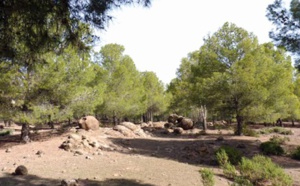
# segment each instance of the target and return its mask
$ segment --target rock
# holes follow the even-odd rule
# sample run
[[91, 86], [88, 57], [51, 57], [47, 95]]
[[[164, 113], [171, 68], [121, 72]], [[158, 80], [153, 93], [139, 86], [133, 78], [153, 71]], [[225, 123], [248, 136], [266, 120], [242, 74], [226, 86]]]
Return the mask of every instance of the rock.
[[193, 123], [192, 119], [186, 118], [182, 118], [181, 120], [180, 118], [178, 125], [176, 126], [183, 128], [185, 130], [193, 129], [194, 124]]
[[44, 152], [39, 150], [40, 151], [35, 152], [37, 153], [35, 154], [40, 156], [44, 154]]
[[132, 131], [134, 131], [140, 128], [136, 125], [130, 122], [123, 122], [119, 124], [123, 126], [124, 126]]
[[75, 156], [80, 155], [82, 155], [86, 153], [84, 151], [79, 149], [80, 150], [76, 150], [74, 153]]
[[175, 126], [174, 125], [173, 123], [165, 123], [164, 126], [164, 128], [169, 129]]
[[184, 133], [184, 129], [180, 127], [176, 127], [176, 129], [175, 127], [173, 132], [176, 134], [183, 134]]
[[145, 127], [149, 127], [150, 126], [146, 123], [141, 123], [140, 127], [141, 125], [141, 128]]
[[17, 167], [15, 171], [15, 175], [27, 175], [28, 174], [28, 170], [25, 166], [21, 165]]
[[98, 130], [99, 128], [100, 122], [93, 116], [87, 116], [82, 118], [77, 122], [79, 123], [79, 127], [88, 131], [89, 130]]
[[82, 138], [83, 137], [77, 134], [71, 134], [67, 137], [70, 139], [73, 139], [77, 141], [81, 140]]
[[138, 129], [134, 131], [134, 135], [135, 134], [138, 136], [143, 137], [147, 137], [147, 135], [144, 131], [143, 129]]
[[73, 127], [68, 130], [71, 132], [76, 133], [77, 129], [74, 127]]
[[71, 180], [65, 180], [65, 179], [61, 181], [61, 186], [79, 186], [79, 184], [78, 180], [73, 179]]
[[118, 131], [124, 135], [124, 136], [131, 137], [133, 136], [133, 132], [131, 130], [124, 126], [120, 125], [116, 125], [113, 129], [117, 131]]
[[90, 160], [94, 159], [90, 156], [86, 156], [85, 158]]
[[12, 149], [10, 148], [9, 148], [5, 150], [6, 153], [10, 153]]

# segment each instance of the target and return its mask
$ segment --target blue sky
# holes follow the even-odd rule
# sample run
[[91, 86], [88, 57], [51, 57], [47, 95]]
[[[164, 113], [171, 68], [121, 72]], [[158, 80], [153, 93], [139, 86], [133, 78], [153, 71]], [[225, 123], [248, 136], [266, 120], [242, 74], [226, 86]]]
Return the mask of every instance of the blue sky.
[[[124, 7], [111, 13], [114, 17], [113, 21], [109, 23], [108, 28], [99, 35], [101, 40], [98, 45], [98, 49], [106, 44], [115, 43], [125, 46], [125, 53], [131, 57], [139, 71], [153, 71], [163, 83], [168, 84], [172, 79], [176, 77], [176, 71], [180, 64], [182, 58], [186, 57], [188, 53], [199, 49], [203, 42], [203, 37], [214, 33], [226, 22], [233, 23], [256, 35], [261, 43], [271, 41], [268, 36], [269, 31], [272, 29], [272, 25], [266, 17], [266, 7], [275, 0], [152, 0], [152, 4], [150, 8], [146, 8], [138, 6], [132, 7]], [[289, 5], [289, 0], [284, 1]]]

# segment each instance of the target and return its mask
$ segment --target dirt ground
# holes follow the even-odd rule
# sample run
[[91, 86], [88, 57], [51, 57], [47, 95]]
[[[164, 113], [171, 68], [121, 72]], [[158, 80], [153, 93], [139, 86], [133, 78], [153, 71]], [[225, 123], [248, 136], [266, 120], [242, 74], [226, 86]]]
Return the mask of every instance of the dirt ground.
[[[60, 186], [63, 179], [78, 179], [81, 186], [184, 186], [202, 185], [199, 169], [206, 167], [211, 168], [215, 174], [216, 186], [230, 185], [230, 181], [223, 176], [221, 171], [216, 164], [214, 153], [220, 146], [227, 145], [238, 147], [244, 156], [251, 157], [259, 152], [258, 147], [260, 143], [268, 140], [273, 134], [256, 137], [234, 136], [230, 130], [208, 130], [206, 135], [199, 135], [200, 129], [194, 129], [182, 135], [168, 134], [162, 129], [152, 129], [147, 131], [148, 137], [126, 137], [108, 127], [102, 128], [98, 131], [92, 131], [85, 134], [93, 137], [108, 147], [93, 153], [88, 153], [81, 155], [77, 155], [59, 148], [73, 131], [66, 131], [46, 129], [33, 133], [32, 136], [33, 142], [26, 144], [19, 144], [18, 126], [13, 126], [16, 130], [15, 135], [0, 137], [0, 186]], [[294, 180], [294, 185], [300, 185], [300, 162], [292, 159], [286, 156], [278, 157], [273, 156], [272, 160], [282, 166], [288, 174], [292, 176]], [[290, 128], [295, 134], [287, 136], [291, 139], [284, 147], [288, 149], [294, 149], [299, 146], [300, 136], [300, 128]], [[18, 165], [25, 165], [28, 169], [28, 176], [14, 176], [12, 174]], [[219, 136], [223, 136], [223, 140], [218, 140]], [[38, 151], [42, 152], [39, 156]]]

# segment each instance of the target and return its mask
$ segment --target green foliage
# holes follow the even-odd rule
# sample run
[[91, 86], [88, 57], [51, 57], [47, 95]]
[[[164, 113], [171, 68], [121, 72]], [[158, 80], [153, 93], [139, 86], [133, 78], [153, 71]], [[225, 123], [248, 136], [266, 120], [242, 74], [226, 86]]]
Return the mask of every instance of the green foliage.
[[[291, 58], [287, 56], [282, 48], [275, 48], [272, 43], [259, 44], [257, 38], [252, 34], [241, 28], [229, 23], [225, 23], [217, 32], [204, 38], [204, 43], [199, 50], [189, 54], [188, 57], [183, 59], [177, 74], [177, 78], [172, 81], [168, 89], [172, 94], [171, 108], [182, 109], [188, 109], [205, 105], [211, 115], [215, 117], [224, 119], [236, 117], [238, 123], [236, 133], [239, 135], [243, 133], [242, 129], [243, 123], [247, 121], [262, 122], [273, 122], [280, 118], [296, 118], [300, 116], [300, 102], [296, 95], [294, 95], [293, 74], [293, 70]], [[245, 133], [255, 136], [254, 131], [245, 131]]]
[[300, 146], [298, 146], [294, 152], [292, 154], [292, 158], [297, 159], [295, 160], [300, 160]]
[[284, 186], [290, 186], [294, 183], [293, 182], [291, 177], [285, 173], [283, 169], [274, 163], [273, 163], [271, 159], [260, 155], [255, 155], [252, 159], [242, 158], [242, 160], [239, 166], [239, 170], [242, 178], [246, 178], [252, 182], [250, 183], [257, 184], [261, 182], [270, 182], [272, 186], [273, 185]]
[[266, 155], [277, 155], [279, 156], [284, 154], [284, 149], [276, 142], [272, 141], [268, 141], [263, 143], [260, 145], [260, 150]]
[[216, 153], [216, 157], [218, 162], [220, 166], [223, 166], [228, 163], [229, 159], [227, 154], [225, 150], [226, 149], [220, 148]]
[[290, 129], [286, 129], [281, 127], [273, 127], [269, 128], [265, 128], [259, 131], [259, 133], [264, 134], [276, 133], [286, 135], [292, 135], [293, 133]]
[[229, 178], [235, 178], [237, 174], [237, 170], [236, 170], [235, 166], [230, 163], [227, 163], [221, 167], [225, 176]]
[[253, 185], [249, 179], [248, 181], [248, 179], [241, 176], [237, 176], [234, 178], [234, 182], [230, 185], [233, 186], [253, 186]]
[[258, 137], [259, 136], [257, 132], [249, 127], [245, 125], [244, 124], [242, 131], [243, 135], [248, 136], [254, 137]]
[[45, 0], [41, 1], [19, 1], [3, 0], [1, 3], [1, 10], [0, 25], [1, 31], [0, 36], [1, 40], [0, 47], [0, 59], [11, 60], [17, 58], [21, 53], [25, 54], [24, 59], [29, 59], [38, 58], [39, 55], [50, 51], [61, 51], [70, 45], [78, 50], [87, 50], [91, 44], [92, 41], [96, 41], [97, 37], [89, 28], [104, 29], [108, 21], [113, 18], [109, 15], [110, 10], [126, 5], [135, 4], [141, 4], [145, 6], [150, 6], [150, 0], [120, 0], [88, 1], [74, 1], [70, 0], [62, 1]]
[[217, 159], [221, 166], [226, 164], [227, 162], [233, 164], [233, 165], [237, 165], [241, 160], [242, 159], [242, 155], [240, 151], [233, 147], [229, 146], [221, 146], [216, 152]]
[[202, 182], [204, 186], [214, 186], [215, 182], [214, 178], [214, 174], [213, 171], [207, 168], [204, 168], [199, 171], [201, 175], [202, 179]]
[[269, 141], [276, 143], [280, 145], [285, 143], [286, 142], [291, 140], [289, 138], [285, 136], [286, 137], [282, 137], [278, 135], [273, 135], [270, 139]]
[[7, 129], [9, 130], [1, 130], [0, 132], [0, 136], [3, 136], [12, 135], [14, 131], [11, 129]]
[[299, 36], [298, 34], [299, 30], [299, 26], [295, 26], [299, 24], [299, 11], [300, 6], [299, 1], [295, 0], [290, 1], [290, 8], [286, 8], [284, 1], [280, 0], [277, 0], [268, 6], [267, 11], [267, 16], [270, 21], [276, 26], [275, 29], [270, 32], [270, 36], [279, 47], [283, 47], [290, 52], [292, 52], [296, 58], [296, 66], [299, 70], [299, 45]]

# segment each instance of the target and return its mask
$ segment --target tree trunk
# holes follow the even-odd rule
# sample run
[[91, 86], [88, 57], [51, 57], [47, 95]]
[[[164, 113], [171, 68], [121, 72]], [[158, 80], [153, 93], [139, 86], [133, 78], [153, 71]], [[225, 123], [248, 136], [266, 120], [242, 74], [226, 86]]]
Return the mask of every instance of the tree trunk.
[[242, 135], [243, 121], [243, 117], [239, 115], [236, 116], [237, 122], [237, 126], [236, 135], [242, 136], [240, 135]]
[[113, 111], [113, 123], [115, 127], [118, 123], [115, 111]]
[[295, 125], [295, 121], [296, 120], [292, 119], [292, 124], [293, 128]]
[[22, 123], [21, 136], [21, 142], [27, 143], [31, 141], [31, 140], [29, 136], [30, 136], [30, 129], [29, 125], [24, 123], [23, 125]]
[[54, 123], [51, 118], [51, 115], [48, 115], [48, 124], [52, 130], [53, 128], [54, 130]]
[[206, 106], [201, 106], [200, 111], [199, 115], [200, 113], [200, 121], [201, 121], [203, 126], [203, 130], [206, 131], [207, 129], [207, 111]]

